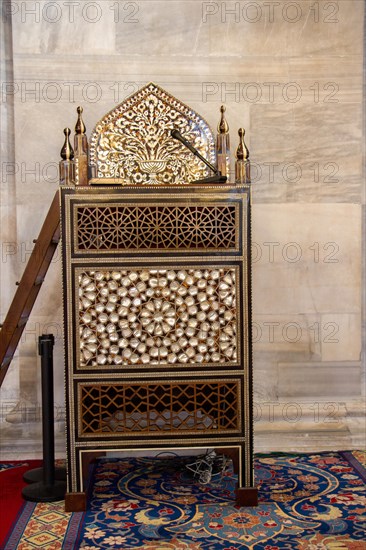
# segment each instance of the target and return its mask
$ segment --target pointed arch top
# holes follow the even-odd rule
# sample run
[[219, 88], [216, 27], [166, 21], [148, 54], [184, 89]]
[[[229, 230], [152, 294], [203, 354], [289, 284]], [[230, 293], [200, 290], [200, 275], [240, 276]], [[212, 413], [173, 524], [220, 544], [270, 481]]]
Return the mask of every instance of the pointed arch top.
[[204, 164], [179, 142], [171, 137], [170, 132], [175, 127], [207, 160], [216, 165], [215, 139], [207, 122], [193, 110], [157, 85], [151, 82], [125, 100], [102, 118], [93, 130], [90, 141], [90, 164], [96, 177], [108, 180], [117, 178], [127, 184], [165, 184], [188, 184], [196, 180], [212, 175]]

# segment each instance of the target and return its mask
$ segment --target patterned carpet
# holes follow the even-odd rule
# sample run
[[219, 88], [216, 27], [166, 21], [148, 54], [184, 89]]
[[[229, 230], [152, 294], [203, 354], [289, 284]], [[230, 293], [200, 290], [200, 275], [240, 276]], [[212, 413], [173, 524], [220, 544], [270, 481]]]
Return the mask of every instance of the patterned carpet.
[[36, 505], [27, 502], [3, 550], [29, 550], [42, 548], [47, 550], [102, 549], [191, 550], [365, 550], [366, 494], [365, 453], [358, 451], [347, 452], [327, 452], [315, 454], [281, 455], [277, 454], [257, 455], [255, 464], [260, 503], [257, 508], [238, 508], [233, 505], [234, 475], [231, 469], [216, 477], [207, 486], [197, 483], [185, 466], [188, 459], [158, 458], [100, 459], [94, 468], [87, 513], [65, 514], [62, 503]]

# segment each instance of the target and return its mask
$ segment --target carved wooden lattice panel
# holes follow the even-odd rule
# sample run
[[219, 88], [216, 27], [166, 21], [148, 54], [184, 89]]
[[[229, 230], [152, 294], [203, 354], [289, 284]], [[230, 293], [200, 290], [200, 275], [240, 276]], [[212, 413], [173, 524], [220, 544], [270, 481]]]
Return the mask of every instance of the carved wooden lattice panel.
[[89, 383], [80, 385], [80, 403], [81, 435], [107, 435], [141, 433], [155, 434], [162, 431], [200, 433], [204, 431], [230, 432], [240, 430], [240, 383], [236, 381], [195, 381], [171, 382], [107, 383], [99, 384]]
[[96, 167], [96, 177], [106, 179], [117, 178], [128, 184], [145, 184], [149, 185], [164, 184], [185, 184], [209, 176], [209, 170], [201, 161], [179, 142], [171, 137], [171, 130], [175, 128], [206, 158], [214, 165], [216, 158], [213, 135], [206, 121], [194, 111], [155, 84], [150, 83], [109, 112], [95, 127], [90, 140], [90, 164]]
[[238, 318], [237, 288], [238, 276], [236, 267], [153, 269], [149, 268], [121, 269], [77, 269], [79, 296], [79, 364], [80, 368], [101, 367], [133, 366], [207, 364], [232, 365], [236, 363], [239, 354], [236, 323]]
[[76, 252], [89, 251], [130, 250], [134, 251], [145, 250], [200, 250], [207, 249], [211, 250], [238, 251], [239, 234], [237, 230], [238, 224], [238, 205], [179, 206], [175, 205], [121, 206], [116, 205], [110, 206], [83, 206], [75, 206], [76, 212], [77, 227], [76, 236]]

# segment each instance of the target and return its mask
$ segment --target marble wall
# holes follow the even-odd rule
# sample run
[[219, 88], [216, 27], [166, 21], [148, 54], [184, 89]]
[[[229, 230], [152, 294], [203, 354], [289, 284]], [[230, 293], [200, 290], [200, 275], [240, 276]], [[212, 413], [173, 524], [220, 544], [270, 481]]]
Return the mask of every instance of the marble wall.
[[[362, 222], [364, 171], [363, 78], [364, 4], [362, 0], [233, 1], [105, 0], [81, 2], [21, 0], [2, 3], [1, 23], [3, 27], [2, 90], [2, 161], [0, 225], [1, 257], [0, 315], [3, 319], [14, 293], [14, 282], [20, 276], [58, 184], [58, 161], [65, 126], [74, 127], [77, 104], [83, 106], [88, 133], [105, 113], [148, 81], [156, 82], [204, 116], [214, 129], [218, 121], [220, 104], [226, 103], [233, 152], [237, 144], [237, 128], [244, 125], [252, 162], [253, 188], [253, 253], [256, 450], [351, 448], [365, 444], [363, 415], [365, 367], [361, 362], [362, 322]], [[56, 255], [1, 391], [1, 457], [30, 457], [40, 453], [40, 379], [36, 340], [43, 331], [56, 334], [55, 368], [56, 450], [64, 455], [62, 329], [60, 255]]]

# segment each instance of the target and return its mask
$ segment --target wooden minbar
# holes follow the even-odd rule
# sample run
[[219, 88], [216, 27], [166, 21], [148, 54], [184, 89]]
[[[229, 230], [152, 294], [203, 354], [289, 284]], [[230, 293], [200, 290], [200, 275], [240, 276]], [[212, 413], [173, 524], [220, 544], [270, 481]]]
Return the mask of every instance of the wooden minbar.
[[253, 445], [250, 258], [250, 185], [249, 160], [241, 129], [234, 182], [215, 181], [212, 171], [193, 153], [170, 135], [175, 128], [205, 158], [225, 176], [230, 168], [228, 127], [222, 108], [218, 135], [215, 139], [206, 121], [195, 112], [155, 84], [150, 83], [107, 114], [95, 127], [88, 144], [79, 108], [74, 150], [70, 144], [67, 130], [60, 169], [66, 377], [68, 473], [66, 511], [81, 511], [86, 507], [86, 478], [90, 461], [107, 453], [144, 451], [197, 449], [203, 453], [209, 448], [232, 458], [238, 478], [236, 501], [241, 506], [258, 504], [253, 475]]

